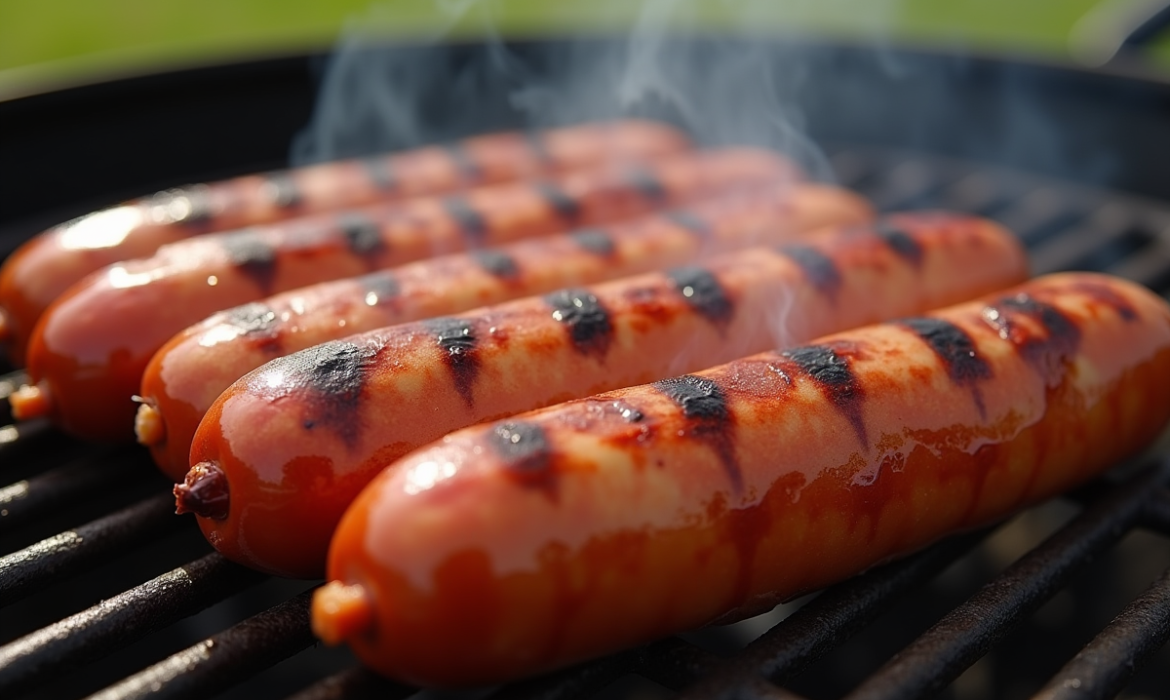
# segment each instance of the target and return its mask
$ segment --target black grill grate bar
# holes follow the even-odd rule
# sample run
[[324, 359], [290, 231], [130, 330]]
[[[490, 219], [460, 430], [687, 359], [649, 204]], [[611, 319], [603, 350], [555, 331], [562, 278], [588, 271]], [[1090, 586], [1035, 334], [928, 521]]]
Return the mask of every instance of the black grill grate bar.
[[263, 575], [230, 562], [217, 554], [211, 554], [180, 567], [74, 615], [0, 647], [0, 695], [7, 695], [60, 671], [100, 658], [169, 624], [195, 613], [265, 579]]
[[83, 571], [107, 558], [129, 550], [139, 544], [151, 541], [176, 530], [185, 522], [174, 516], [174, 501], [170, 494], [163, 493], [143, 500], [136, 504], [82, 526], [50, 537], [24, 549], [0, 558], [0, 607], [10, 605], [44, 586]]
[[399, 684], [384, 678], [360, 666], [355, 666], [323, 679], [299, 692], [287, 698], [287, 700], [342, 700], [358, 698], [377, 698], [381, 700], [400, 700], [417, 692], [417, 688]]
[[1142, 525], [1170, 537], [1170, 490], [1163, 488], [1152, 495], [1146, 505], [1142, 520]]
[[950, 682], [1062, 587], [1078, 571], [1137, 524], [1144, 512], [1147, 499], [1168, 476], [1164, 465], [1119, 488], [1086, 509], [1061, 529], [1012, 565], [963, 604], [954, 609], [848, 695], [848, 700], [876, 700], [884, 698], [920, 698], [937, 691]]
[[1155, 289], [1163, 288], [1170, 280], [1170, 241], [1160, 239], [1153, 244], [1143, 249], [1140, 255], [1130, 256], [1105, 271], [1126, 278]]
[[1120, 206], [1107, 205], [1088, 217], [1080, 224], [1070, 229], [1057, 238], [1051, 239], [1029, 251], [1033, 273], [1039, 275], [1062, 270], [1073, 269], [1083, 261], [1093, 258], [1094, 254], [1131, 231], [1132, 219]]
[[90, 700], [178, 700], [188, 698], [205, 698], [244, 680], [313, 644], [314, 640], [309, 623], [309, 612], [312, 590], [308, 590], [174, 655], [92, 696]]
[[899, 597], [920, 586], [966, 554], [988, 535], [991, 530], [983, 530], [948, 539], [906, 559], [879, 567], [858, 577], [828, 589], [749, 644], [740, 655], [720, 662], [707, 677], [683, 694], [682, 698], [738, 697], [738, 693], [745, 690], [744, 682], [754, 684], [757, 679], [768, 678], [774, 683], [781, 683], [797, 674], [825, 653], [843, 643], [896, 603]]
[[1131, 603], [1099, 634], [1049, 681], [1034, 700], [1071, 700], [1113, 697], [1122, 690], [1144, 659], [1157, 650], [1170, 638], [1170, 570], [1167, 570], [1140, 596]]

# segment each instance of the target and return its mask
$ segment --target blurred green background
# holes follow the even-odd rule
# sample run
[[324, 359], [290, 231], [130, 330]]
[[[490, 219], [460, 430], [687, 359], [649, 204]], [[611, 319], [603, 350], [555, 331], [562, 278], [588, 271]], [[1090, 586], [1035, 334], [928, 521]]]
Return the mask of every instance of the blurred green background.
[[[0, 80], [67, 80], [116, 73], [301, 50], [331, 44], [348, 23], [360, 23], [374, 16], [386, 30], [408, 36], [433, 35], [449, 27], [457, 34], [478, 33], [490, 26], [507, 35], [608, 30], [630, 25], [642, 4], [634, 0], [388, 0], [372, 4], [366, 0], [0, 0]], [[1109, 17], [1152, 5], [1148, 0], [689, 0], [682, 2], [663, 1], [655, 7], [682, 7], [677, 24], [710, 28], [746, 27], [754, 31], [812, 32], [837, 36], [880, 36], [899, 42], [1064, 59], [1076, 56], [1069, 39], [1087, 26], [1091, 32], [1109, 24]], [[1170, 71], [1170, 41], [1163, 37], [1151, 55]], [[1081, 20], [1095, 12], [1098, 22], [1083, 24]]]

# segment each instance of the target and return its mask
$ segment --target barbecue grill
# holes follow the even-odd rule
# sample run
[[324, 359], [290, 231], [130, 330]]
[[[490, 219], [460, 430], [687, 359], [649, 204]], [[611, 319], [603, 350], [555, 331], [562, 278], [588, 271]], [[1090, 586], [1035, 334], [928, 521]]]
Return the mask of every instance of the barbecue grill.
[[[548, 675], [457, 697], [820, 698], [996, 697], [1110, 698], [1127, 686], [1131, 697], [1170, 698], [1170, 462], [1166, 440], [1147, 455], [1066, 497], [1030, 510], [1009, 523], [948, 539], [926, 550], [737, 625], [695, 631]], [[0, 527], [0, 697], [201, 698], [207, 697], [396, 698], [418, 692], [364, 672], [347, 651], [315, 646], [308, 625], [308, 596], [315, 583], [270, 578], [229, 563], [211, 551], [190, 519], [173, 517], [169, 485], [138, 447], [84, 445], [36, 422], [0, 428]], [[866, 48], [800, 41], [691, 37], [678, 40], [713, 57], [749, 43], [782, 59], [798, 44], [811, 86], [801, 94], [806, 125], [841, 183], [869, 196], [881, 210], [942, 206], [997, 218], [1018, 233], [1031, 251], [1035, 273], [1082, 268], [1120, 274], [1170, 296], [1170, 85], [1124, 56], [1096, 70], [885, 48], [881, 62]], [[0, 100], [0, 256], [47, 225], [141, 192], [283, 164], [290, 138], [309, 118], [320, 56], [296, 56], [137, 77]], [[508, 45], [515, 59], [553, 74], [567, 42], [545, 39]], [[483, 46], [459, 44], [376, 48], [474, 64], [488, 56]], [[503, 91], [475, 108], [478, 131], [517, 125], [521, 119]], [[574, 40], [574, 50], [621, 50], [617, 39]], [[20, 382], [20, 372], [5, 367], [0, 394]], [[613, 116], [618, 106], [599, 102], [586, 118]]]

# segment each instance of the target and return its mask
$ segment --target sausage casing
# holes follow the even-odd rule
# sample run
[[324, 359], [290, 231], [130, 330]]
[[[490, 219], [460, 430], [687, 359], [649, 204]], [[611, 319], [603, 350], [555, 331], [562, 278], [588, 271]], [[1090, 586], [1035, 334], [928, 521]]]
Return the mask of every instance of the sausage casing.
[[346, 639], [364, 662], [385, 675], [424, 685], [488, 684], [542, 671], [715, 621], [749, 614], [928, 544], [949, 533], [984, 524], [1084, 481], [1149, 444], [1170, 417], [1170, 310], [1161, 299], [1129, 282], [1092, 275], [1046, 277], [984, 301], [819, 339], [814, 345], [754, 356], [695, 374], [614, 392], [454, 433], [388, 468], [359, 496], [340, 524], [329, 554], [329, 585], [314, 598], [313, 627], [328, 640]]
[[[518, 183], [473, 189], [463, 194], [379, 206], [372, 209], [311, 217], [236, 232], [211, 234], [164, 246], [151, 258], [118, 263], [81, 281], [50, 307], [36, 327], [28, 351], [28, 372], [33, 381], [55, 425], [81, 438], [100, 440], [132, 440], [136, 406], [132, 401], [151, 356], [177, 332], [219, 310], [317, 282], [357, 275], [445, 252], [490, 245], [566, 230], [578, 225], [614, 221], [721, 190], [787, 180], [795, 175], [791, 163], [779, 155], [757, 149], [726, 149], [707, 152], [690, 152], [635, 167], [573, 173], [538, 183]], [[13, 401], [14, 416], [25, 417], [22, 404]]]
[[443, 146], [240, 177], [224, 181], [175, 189], [94, 213], [49, 230], [23, 245], [0, 270], [0, 340], [6, 343], [13, 363], [23, 365], [26, 346], [36, 321], [54, 299], [86, 275], [118, 261], [149, 256], [161, 246], [193, 235], [279, 220], [315, 212], [452, 191], [463, 188], [532, 177], [614, 161], [651, 159], [687, 149], [689, 140], [673, 128], [652, 122], [623, 121], [581, 125], [541, 132], [513, 132], [481, 136]]
[[[208, 540], [228, 558], [270, 572], [303, 577], [321, 576], [330, 532], [357, 491], [386, 463], [454, 429], [608, 389], [650, 381], [829, 332], [949, 303], [1021, 281], [1027, 275], [1023, 253], [1012, 235], [987, 220], [938, 213], [893, 216], [878, 227], [849, 228], [797, 244], [727, 253], [704, 264], [649, 274], [351, 336], [274, 360], [236, 382], [214, 402], [196, 432], [189, 459], [195, 466], [177, 492], [180, 509], [196, 512]], [[209, 507], [199, 495], [212, 491], [228, 495]]]
[[588, 284], [688, 262], [702, 255], [757, 243], [777, 243], [801, 232], [836, 224], [860, 224], [872, 219], [872, 211], [864, 201], [844, 190], [824, 185], [799, 183], [748, 193], [733, 193], [632, 222], [517, 243], [504, 247], [430, 259], [360, 277], [319, 284], [218, 313], [176, 335], [154, 355], [142, 378], [138, 441], [149, 445], [156, 463], [171, 478], [181, 482], [189, 467], [190, 443], [200, 420], [213, 401], [237, 379], [271, 359], [346, 335], [546, 292], [569, 285]]

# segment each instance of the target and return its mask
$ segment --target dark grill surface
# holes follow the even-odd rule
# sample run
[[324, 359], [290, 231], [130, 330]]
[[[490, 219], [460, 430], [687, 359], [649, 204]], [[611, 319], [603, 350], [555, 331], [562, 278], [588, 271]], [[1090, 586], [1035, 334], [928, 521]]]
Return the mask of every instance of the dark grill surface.
[[[1008, 524], [944, 541], [920, 553], [738, 625], [698, 631], [509, 686], [467, 693], [465, 697], [806, 698], [1092, 698], [1113, 697], [1129, 685], [1130, 697], [1169, 697], [1170, 562], [1170, 449], [1166, 446], [1059, 501], [1029, 511]], [[362, 671], [347, 652], [314, 646], [306, 613], [312, 584], [268, 578], [227, 562], [209, 549], [189, 518], [173, 517], [169, 486], [138, 448], [96, 448], [71, 441], [41, 423], [0, 427], [0, 499], [0, 697], [203, 698], [226, 691], [226, 697], [397, 698], [418, 692]], [[869, 196], [883, 210], [944, 207], [995, 217], [1016, 231], [1031, 249], [1035, 273], [1081, 268], [1119, 274], [1170, 294], [1170, 204], [935, 157], [865, 148], [835, 148], [829, 156], [841, 182]]]

